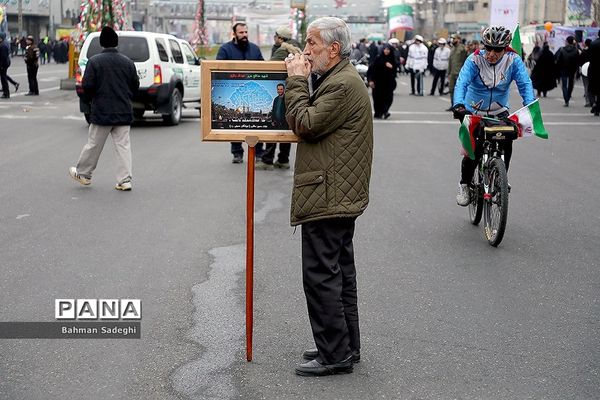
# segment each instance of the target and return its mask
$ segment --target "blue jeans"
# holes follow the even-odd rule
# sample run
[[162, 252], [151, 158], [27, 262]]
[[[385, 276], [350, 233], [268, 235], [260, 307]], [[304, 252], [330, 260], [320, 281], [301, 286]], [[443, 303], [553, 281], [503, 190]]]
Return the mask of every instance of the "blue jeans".
[[575, 72], [561, 71], [561, 77], [563, 97], [566, 105], [568, 104], [572, 95], [573, 89], [574, 88]]

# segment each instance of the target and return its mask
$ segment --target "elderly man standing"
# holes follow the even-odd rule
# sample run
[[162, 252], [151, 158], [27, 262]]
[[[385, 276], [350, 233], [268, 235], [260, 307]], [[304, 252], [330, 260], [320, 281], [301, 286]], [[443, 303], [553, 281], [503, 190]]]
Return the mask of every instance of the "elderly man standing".
[[316, 349], [308, 350], [302, 354], [306, 362], [297, 366], [295, 372], [300, 375], [318, 376], [353, 372], [353, 362], [360, 360], [360, 342], [356, 279], [353, 246], [353, 238], [356, 218], [363, 213], [368, 204], [373, 145], [373, 126], [371, 106], [367, 90], [359, 75], [347, 59], [351, 51], [350, 30], [343, 20], [332, 16], [314, 20], [308, 27], [304, 54], [286, 57], [287, 72], [286, 115], [289, 126], [300, 140], [297, 147], [291, 210], [291, 226], [302, 225], [302, 257], [303, 285]]

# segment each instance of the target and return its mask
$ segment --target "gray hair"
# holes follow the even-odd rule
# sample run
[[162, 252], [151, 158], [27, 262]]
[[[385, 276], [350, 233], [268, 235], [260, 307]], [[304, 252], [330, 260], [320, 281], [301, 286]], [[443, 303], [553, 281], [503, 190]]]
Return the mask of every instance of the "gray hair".
[[321, 38], [326, 46], [330, 45], [334, 42], [338, 42], [340, 46], [340, 55], [342, 58], [346, 58], [350, 56], [352, 50], [351, 33], [347, 24], [341, 19], [334, 17], [323, 17], [317, 19], [308, 25], [307, 30], [314, 29], [319, 31]]

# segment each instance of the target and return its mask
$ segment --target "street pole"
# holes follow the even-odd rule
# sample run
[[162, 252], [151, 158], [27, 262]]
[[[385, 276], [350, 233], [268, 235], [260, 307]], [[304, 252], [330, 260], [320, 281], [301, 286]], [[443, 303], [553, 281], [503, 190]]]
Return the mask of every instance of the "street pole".
[[53, 24], [52, 5], [52, 0], [49, 0], [49, 26], [47, 35], [49, 38], [53, 36], [52, 35], [54, 28]]
[[23, 36], [23, 17], [22, 0], [18, 0], [18, 26], [19, 36]]

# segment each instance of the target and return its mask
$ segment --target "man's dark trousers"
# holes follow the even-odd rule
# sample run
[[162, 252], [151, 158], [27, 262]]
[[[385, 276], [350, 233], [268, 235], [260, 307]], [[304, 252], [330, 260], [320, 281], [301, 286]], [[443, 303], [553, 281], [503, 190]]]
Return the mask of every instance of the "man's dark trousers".
[[561, 71], [561, 78], [563, 98], [566, 104], [568, 104], [571, 98], [574, 86], [575, 76], [576, 72]]
[[[277, 148], [277, 143], [266, 143], [266, 149], [261, 158], [262, 162], [269, 164], [273, 164], [275, 156], [276, 146]], [[289, 163], [289, 156], [291, 147], [291, 143], [279, 143], [279, 147], [278, 162], [283, 164], [284, 163]]]
[[7, 68], [0, 68], [0, 80], [2, 91], [4, 96], [10, 96], [10, 92], [8, 84], [7, 75]]
[[350, 356], [352, 350], [360, 350], [360, 339], [355, 266], [354, 262], [353, 241], [355, 218], [331, 218], [302, 224], [302, 251], [303, 283], [314, 340], [320, 357], [325, 365], [339, 362]]
[[36, 65], [27, 65], [27, 72], [29, 84], [29, 89], [30, 93], [40, 94], [39, 93], [37, 78], [38, 66]]

